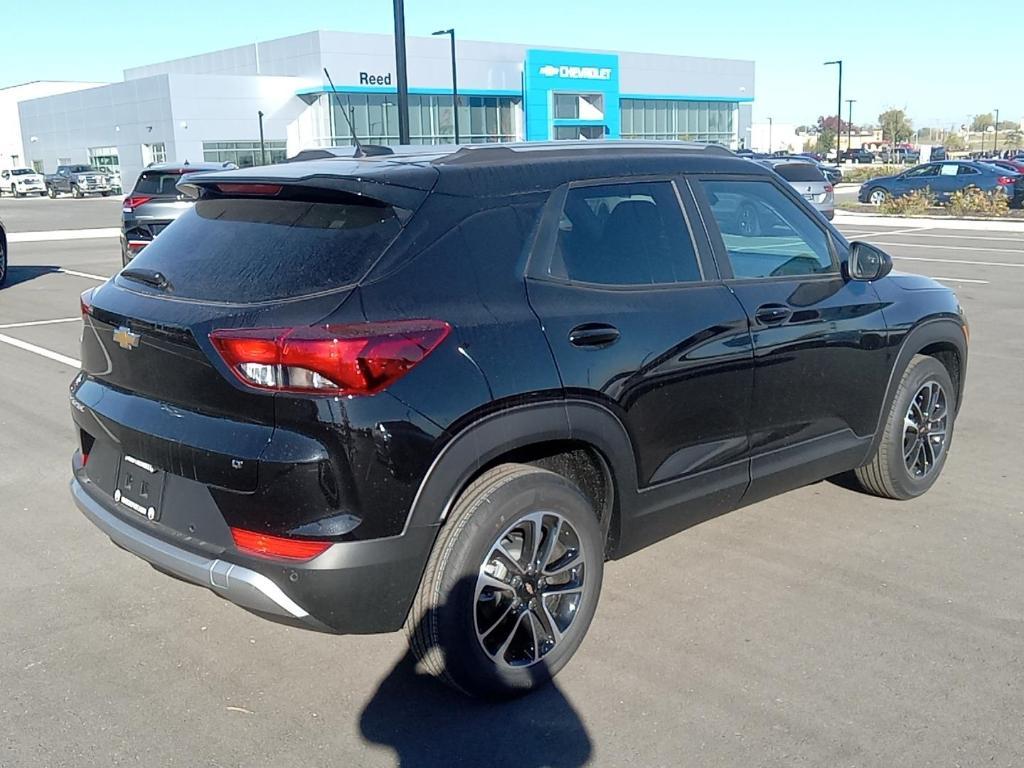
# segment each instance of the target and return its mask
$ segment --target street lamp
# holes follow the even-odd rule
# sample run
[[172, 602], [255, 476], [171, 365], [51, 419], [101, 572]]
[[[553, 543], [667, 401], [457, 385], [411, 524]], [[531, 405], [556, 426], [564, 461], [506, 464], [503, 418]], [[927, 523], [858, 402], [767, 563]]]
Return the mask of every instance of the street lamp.
[[994, 154], [998, 157], [998, 143], [999, 121], [999, 110], [998, 108], [994, 110], [995, 112], [995, 122], [994, 126], [995, 130], [994, 135], [994, 142], [993, 146]]
[[842, 70], [843, 64], [842, 60], [826, 61], [824, 65], [838, 65], [838, 89], [837, 112], [836, 141], [837, 163], [841, 161], [839, 146], [839, 137], [841, 133], [841, 117], [842, 95]]
[[848, 129], [847, 133], [848, 139], [848, 150], [852, 149], [852, 104], [857, 101], [853, 99], [847, 99], [846, 102], [848, 105]]
[[770, 155], [772, 152], [772, 144], [773, 118], [768, 116], [769, 132], [768, 154]]
[[404, 0], [393, 0], [394, 34], [396, 61], [397, 98], [399, 129], [399, 144], [406, 145], [410, 143], [409, 100], [407, 73], [406, 44], [404, 8]]
[[259, 131], [260, 141], [261, 165], [266, 165], [266, 157], [264, 137], [264, 133], [263, 120], [264, 114], [262, 110], [258, 110]]
[[445, 30], [439, 30], [432, 33], [433, 36], [446, 35], [450, 35], [451, 53], [452, 89], [453, 110], [454, 142], [457, 146], [460, 142], [459, 129], [458, 100], [457, 79], [456, 51], [455, 44], [455, 30], [453, 28]]

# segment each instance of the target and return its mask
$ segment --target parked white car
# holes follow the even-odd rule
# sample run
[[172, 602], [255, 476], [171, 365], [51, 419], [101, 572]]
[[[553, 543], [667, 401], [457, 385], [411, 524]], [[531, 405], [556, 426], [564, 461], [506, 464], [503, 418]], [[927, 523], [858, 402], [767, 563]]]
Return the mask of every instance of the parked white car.
[[46, 186], [44, 176], [31, 168], [24, 167], [0, 170], [0, 194], [9, 193], [13, 196], [20, 197], [30, 194], [46, 195]]

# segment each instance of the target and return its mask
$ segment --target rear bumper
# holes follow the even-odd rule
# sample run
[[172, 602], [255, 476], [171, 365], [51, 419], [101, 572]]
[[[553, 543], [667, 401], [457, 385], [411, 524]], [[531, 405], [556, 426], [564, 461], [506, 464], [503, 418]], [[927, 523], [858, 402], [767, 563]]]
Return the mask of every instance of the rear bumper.
[[80, 511], [118, 546], [146, 561], [159, 570], [187, 582], [205, 588], [239, 606], [271, 620], [337, 634], [391, 632], [404, 625], [438, 528], [411, 528], [401, 536], [367, 541], [336, 543], [322, 555], [310, 561], [298, 563], [255, 559], [224, 551], [219, 557], [188, 549], [160, 535], [160, 526], [143, 520], [129, 522], [116, 504], [77, 471], [70, 484], [72, 497]]

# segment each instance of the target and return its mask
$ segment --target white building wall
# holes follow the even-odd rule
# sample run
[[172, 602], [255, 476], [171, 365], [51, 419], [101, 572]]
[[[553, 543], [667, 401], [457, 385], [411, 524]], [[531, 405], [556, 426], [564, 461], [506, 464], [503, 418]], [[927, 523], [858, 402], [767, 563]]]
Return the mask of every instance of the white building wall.
[[9, 168], [15, 165], [24, 166], [29, 164], [23, 142], [18, 105], [21, 101], [70, 92], [104, 85], [104, 83], [72, 81], [37, 81], [4, 88], [0, 88], [0, 169]]

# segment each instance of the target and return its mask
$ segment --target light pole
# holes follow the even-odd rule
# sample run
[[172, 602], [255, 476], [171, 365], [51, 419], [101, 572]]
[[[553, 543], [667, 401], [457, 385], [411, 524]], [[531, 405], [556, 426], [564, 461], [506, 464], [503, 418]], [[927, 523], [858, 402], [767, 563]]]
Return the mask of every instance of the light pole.
[[773, 118], [768, 116], [769, 131], [769, 135], [768, 154], [770, 155], [772, 152], [772, 144]]
[[396, 64], [397, 98], [399, 129], [399, 144], [406, 145], [410, 143], [408, 86], [407, 77], [406, 46], [404, 8], [404, 0], [393, 0], [394, 29]]
[[263, 118], [264, 114], [261, 110], [258, 111], [259, 129], [260, 142], [261, 160], [261, 165], [266, 165], [266, 157], [264, 137]]
[[847, 99], [846, 102], [848, 105], [848, 128], [847, 132], [848, 144], [848, 150], [852, 149], [852, 105], [857, 100], [851, 99]]
[[839, 146], [840, 143], [839, 138], [841, 134], [841, 117], [842, 95], [842, 74], [843, 64], [842, 60], [826, 61], [824, 65], [838, 65], [838, 89], [837, 112], [836, 139], [837, 165], [841, 160]]
[[993, 146], [994, 154], [998, 157], [998, 144], [999, 122], [999, 110], [998, 108], [994, 110], [995, 114], [994, 133], [994, 142]]
[[457, 68], [456, 59], [455, 32], [453, 28], [450, 29], [436, 31], [432, 33], [434, 36], [443, 35], [450, 35], [451, 53], [452, 89], [454, 139], [456, 145], [460, 144], [458, 105]]

